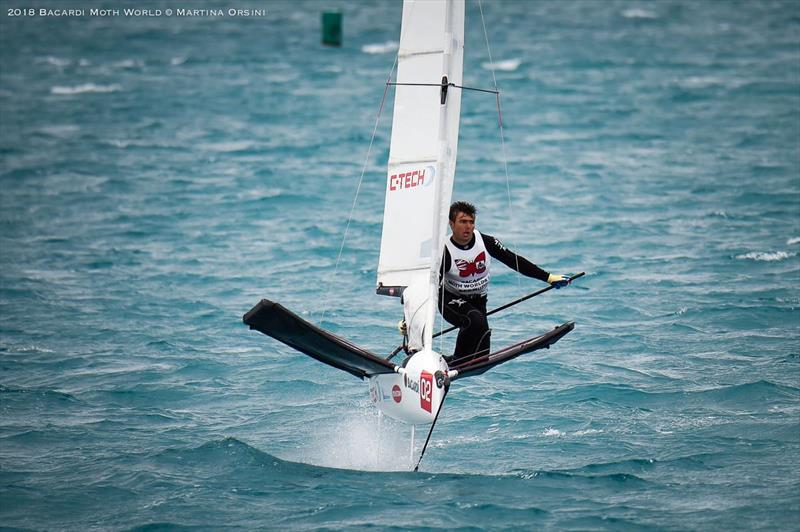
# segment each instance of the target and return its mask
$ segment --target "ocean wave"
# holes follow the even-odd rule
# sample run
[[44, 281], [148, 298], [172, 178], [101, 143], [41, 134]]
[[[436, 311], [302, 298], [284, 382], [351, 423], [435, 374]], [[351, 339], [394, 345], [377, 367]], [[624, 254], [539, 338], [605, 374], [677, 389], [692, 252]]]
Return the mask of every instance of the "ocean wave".
[[604, 430], [600, 429], [586, 429], [584, 430], [580, 430], [575, 432], [574, 435], [577, 436], [584, 436], [588, 435], [601, 434], [605, 432]]
[[800, 237], [794, 237], [787, 240], [787, 245], [794, 245], [800, 243]]
[[[0, 352], [15, 353], [53, 353], [56, 351], [32, 344], [23, 344], [12, 346], [0, 345]], [[0, 386], [0, 391], [1, 393], [4, 387]]]
[[685, 89], [704, 89], [713, 87], [732, 86], [737, 89], [738, 87], [736, 83], [722, 78], [711, 76], [691, 76], [675, 80], [675, 84], [679, 87]]
[[487, 62], [481, 64], [482, 68], [489, 70], [510, 71], [516, 71], [521, 64], [521, 59], [507, 59], [509, 60], [504, 60], [492, 62], [493, 63]]
[[78, 401], [74, 396], [67, 393], [48, 389], [26, 388], [16, 388], [0, 385], [0, 396], [4, 397], [3, 402], [10, 401], [12, 397], [19, 398], [25, 402], [33, 400], [44, 401], [67, 402], [73, 402]]
[[53, 125], [46, 125], [37, 130], [37, 133], [42, 135], [59, 139], [65, 139], [73, 137], [80, 132], [81, 128], [74, 124], [55, 124]]
[[515, 476], [525, 480], [547, 478], [561, 481], [568, 480], [593, 483], [610, 484], [614, 485], [622, 483], [628, 484], [633, 483], [644, 485], [651, 483], [649, 481], [636, 475], [629, 473], [620, 473], [594, 474], [582, 473], [575, 470], [561, 471], [563, 470], [545, 471], [537, 470], [539, 471], [519, 471], [514, 473]]
[[560, 431], [560, 430], [549, 427], [542, 432], [542, 436], [549, 437], [561, 437], [565, 436], [565, 433]]
[[384, 43], [370, 44], [362, 46], [361, 51], [367, 54], [384, 54], [392, 52], [397, 50], [400, 44], [396, 41], [388, 41]]
[[784, 260], [792, 256], [788, 253], [783, 251], [779, 251], [775, 252], [751, 252], [738, 255], [734, 258], [742, 260], [750, 260], [770, 262]]
[[638, 8], [631, 8], [623, 11], [621, 14], [624, 18], [633, 19], [656, 19], [659, 17], [655, 12], [644, 9]]
[[791, 400], [800, 397], [800, 389], [793, 387], [777, 384], [763, 379], [758, 381], [715, 388], [694, 392], [702, 396], [713, 399], [715, 404], [719, 405], [728, 402], [756, 405], [761, 406], [775, 403], [779, 399]]
[[41, 62], [58, 68], [60, 69], [70, 65], [72, 61], [68, 59], [64, 59], [53, 56], [47, 56], [36, 61]]
[[51, 93], [57, 95], [73, 95], [89, 93], [111, 93], [121, 91], [122, 87], [118, 84], [106, 85], [99, 85], [92, 83], [88, 83], [70, 87], [66, 86], [55, 86], [51, 88]]
[[202, 150], [219, 153], [229, 153], [246, 152], [255, 149], [255, 144], [248, 140], [244, 140], [240, 141], [234, 141], [211, 143], [201, 144]]
[[298, 482], [305, 478], [320, 478], [328, 474], [337, 475], [344, 471], [350, 470], [285, 460], [258, 449], [234, 437], [226, 437], [220, 440], [214, 440], [206, 442], [197, 447], [187, 448], [168, 448], [157, 453], [153, 459], [167, 467], [174, 466], [182, 469], [188, 464], [193, 464], [199, 471], [217, 471], [224, 475], [229, 475], [233, 471], [258, 471], [259, 478], [266, 480], [282, 478]]
[[113, 63], [112, 66], [113, 68], [124, 69], [132, 69], [143, 68], [145, 65], [143, 61], [136, 59], [127, 59], [123, 60]]

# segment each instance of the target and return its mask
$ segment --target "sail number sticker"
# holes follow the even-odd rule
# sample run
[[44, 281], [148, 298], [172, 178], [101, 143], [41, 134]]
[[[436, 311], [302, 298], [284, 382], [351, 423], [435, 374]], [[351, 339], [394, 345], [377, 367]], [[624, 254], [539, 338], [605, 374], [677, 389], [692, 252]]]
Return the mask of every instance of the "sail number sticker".
[[422, 409], [430, 413], [432, 412], [432, 399], [433, 379], [433, 375], [424, 370], [420, 376], [419, 390], [420, 400], [420, 405]]

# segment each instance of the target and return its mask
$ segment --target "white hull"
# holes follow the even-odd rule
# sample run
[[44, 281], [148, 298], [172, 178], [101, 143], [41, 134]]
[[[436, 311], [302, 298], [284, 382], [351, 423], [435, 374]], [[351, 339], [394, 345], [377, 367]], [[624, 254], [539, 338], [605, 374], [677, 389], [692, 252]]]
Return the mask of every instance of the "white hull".
[[404, 368], [398, 368], [398, 373], [376, 375], [369, 378], [371, 399], [378, 409], [389, 417], [411, 424], [428, 424], [433, 422], [445, 393], [444, 380], [448, 367], [441, 355], [429, 350], [423, 350], [414, 354]]

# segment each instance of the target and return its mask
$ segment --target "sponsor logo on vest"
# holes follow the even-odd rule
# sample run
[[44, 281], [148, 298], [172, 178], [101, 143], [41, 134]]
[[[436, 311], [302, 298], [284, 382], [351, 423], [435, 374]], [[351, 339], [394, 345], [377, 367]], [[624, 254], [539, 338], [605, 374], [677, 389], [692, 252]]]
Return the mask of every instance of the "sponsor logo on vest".
[[458, 267], [460, 277], [467, 277], [478, 274], [484, 273], [486, 270], [486, 257], [484, 252], [481, 252], [473, 261], [469, 261], [461, 259], [456, 259], [455, 262], [457, 269]]
[[434, 166], [429, 166], [425, 168], [389, 175], [389, 191], [394, 191], [418, 187], [419, 186], [425, 187], [430, 185], [434, 179], [435, 171]]
[[433, 375], [424, 370], [420, 377], [419, 396], [420, 394], [420, 405], [422, 409], [430, 413], [432, 412], [432, 399], [433, 379]]
[[392, 388], [392, 396], [394, 400], [396, 403], [400, 403], [402, 399], [402, 393], [401, 388], [397, 385], [395, 384]]

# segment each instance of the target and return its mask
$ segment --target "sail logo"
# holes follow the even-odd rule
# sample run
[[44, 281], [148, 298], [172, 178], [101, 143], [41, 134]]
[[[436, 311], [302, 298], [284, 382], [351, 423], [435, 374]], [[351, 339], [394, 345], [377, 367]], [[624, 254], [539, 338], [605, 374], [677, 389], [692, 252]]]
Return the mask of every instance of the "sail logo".
[[433, 379], [433, 375], [424, 370], [420, 376], [419, 389], [420, 401], [420, 405], [422, 409], [430, 413], [432, 412], [432, 399]]
[[455, 262], [459, 272], [459, 276], [463, 278], [483, 273], [486, 271], [486, 259], [485, 252], [481, 252], [473, 261], [469, 261], [461, 259], [456, 259]]
[[435, 166], [428, 166], [422, 169], [418, 169], [390, 174], [388, 180], [389, 192], [429, 186], [433, 182], [435, 174]]

